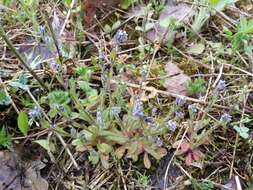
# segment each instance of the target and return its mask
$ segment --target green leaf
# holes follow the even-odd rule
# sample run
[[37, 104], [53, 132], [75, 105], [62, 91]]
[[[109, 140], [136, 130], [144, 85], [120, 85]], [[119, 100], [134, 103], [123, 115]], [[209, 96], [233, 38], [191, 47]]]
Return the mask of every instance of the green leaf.
[[92, 164], [95, 165], [99, 162], [99, 153], [94, 150], [92, 150], [89, 155], [88, 160], [89, 158], [89, 162], [90, 160]]
[[18, 125], [19, 129], [23, 134], [24, 136], [28, 136], [27, 135], [29, 128], [28, 121], [28, 117], [26, 113], [24, 112], [20, 112], [18, 116]]
[[6, 106], [10, 104], [11, 103], [11, 99], [10, 98], [4, 91], [0, 90], [0, 105], [5, 105]]
[[100, 131], [99, 135], [103, 136], [108, 140], [113, 141], [119, 144], [125, 144], [129, 139], [126, 137], [120, 132], [117, 133], [109, 131]]
[[113, 151], [113, 149], [111, 145], [104, 143], [100, 143], [102, 144], [97, 144], [97, 147], [100, 152], [106, 154], [108, 154]]
[[57, 91], [50, 92], [48, 95], [49, 104], [51, 108], [57, 108], [58, 105], [67, 105], [70, 101], [69, 95], [68, 92], [63, 91], [59, 90], [55, 90]]
[[201, 43], [197, 43], [199, 44], [195, 44], [188, 49], [188, 53], [191, 54], [196, 55], [200, 55], [205, 49], [205, 45]]
[[121, 22], [119, 20], [113, 24], [111, 29], [113, 30], [111, 31], [118, 29], [116, 28], [120, 27]]
[[11, 86], [15, 88], [19, 88], [25, 90], [29, 89], [28, 88], [27, 84], [28, 80], [28, 78], [26, 74], [21, 74], [18, 79], [18, 80], [15, 81], [10, 83]]
[[210, 4], [214, 6], [215, 5], [217, 4], [219, 0], [210, 0]]
[[7, 133], [4, 127], [2, 127], [0, 131], [0, 147], [11, 149], [11, 139]]
[[136, 0], [121, 0], [121, 8], [126, 9], [128, 9], [129, 6], [138, 1]]
[[249, 136], [248, 131], [249, 133], [249, 128], [242, 126], [241, 127], [237, 126], [233, 126], [234, 130], [236, 130], [236, 131], [242, 138], [247, 139]]
[[162, 157], [151, 147], [146, 146], [145, 145], [144, 150], [158, 160]]
[[106, 24], [103, 29], [106, 34], [107, 32], [107, 34], [111, 32], [112, 30], [112, 28], [107, 24]]
[[166, 28], [170, 27], [173, 28], [172, 26], [174, 26], [178, 23], [177, 22], [175, 17], [166, 17], [165, 19], [161, 20], [159, 24], [161, 25], [159, 26]]
[[42, 140], [37, 140], [33, 142], [36, 143], [43, 147], [44, 149], [48, 151], [55, 152], [55, 150], [56, 150], [54, 145], [51, 143], [50, 143], [48, 139], [40, 139]]
[[65, 0], [66, 5], [69, 7], [70, 7], [72, 1], [70, 0]]

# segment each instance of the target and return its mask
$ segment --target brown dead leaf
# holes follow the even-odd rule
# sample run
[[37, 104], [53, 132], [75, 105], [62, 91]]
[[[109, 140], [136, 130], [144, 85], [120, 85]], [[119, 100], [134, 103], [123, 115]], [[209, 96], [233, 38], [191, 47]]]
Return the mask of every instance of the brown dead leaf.
[[155, 12], [151, 10], [149, 11], [147, 16], [144, 15], [146, 15], [145, 11], [146, 13], [146, 7], [148, 7], [144, 4], [139, 4], [131, 8], [130, 9], [128, 13], [128, 17], [138, 17], [136, 18], [142, 17], [151, 18], [154, 13]]
[[118, 159], [121, 159], [124, 155], [126, 151], [127, 147], [126, 146], [122, 146], [118, 148], [117, 148], [115, 152], [115, 154]]
[[[176, 32], [173, 31], [167, 27], [165, 27], [162, 23], [169, 21], [170, 18], [176, 19], [177, 21], [186, 23], [194, 16], [195, 12], [189, 5], [182, 3], [177, 5], [171, 6], [167, 5], [163, 10], [161, 13], [159, 18], [156, 23], [152, 23], [154, 24], [151, 30], [148, 31], [146, 35], [147, 39], [154, 43], [158, 41], [162, 43], [162, 44], [166, 44], [169, 41], [174, 41], [174, 39]], [[150, 25], [150, 24], [151, 23], [147, 24]]]
[[165, 68], [167, 75], [172, 76], [172, 77], [166, 79], [165, 84], [165, 86], [168, 92], [186, 96], [187, 94], [187, 89], [185, 85], [186, 83], [187, 82], [191, 80], [189, 76], [185, 75], [182, 70], [179, 69], [175, 64], [171, 63], [167, 63], [165, 67]]
[[221, 188], [221, 190], [229, 190], [227, 189], [232, 190], [238, 190], [240, 189], [236, 187], [239, 185], [240, 185], [240, 180], [238, 185], [237, 186], [236, 177], [238, 178], [238, 176], [232, 176], [224, 186], [224, 187]]
[[147, 153], [145, 151], [144, 156], [144, 165], [148, 170], [151, 166], [151, 162]]
[[0, 189], [5, 189], [26, 190], [46, 190], [48, 189], [48, 185], [47, 181], [42, 178], [39, 171], [44, 167], [43, 163], [39, 161], [24, 162], [17, 153], [4, 151], [0, 151]]
[[155, 98], [157, 95], [158, 94], [156, 89], [154, 87], [150, 87], [150, 89], [154, 89], [150, 92], [148, 92], [144, 91], [141, 95], [140, 100], [141, 98], [141, 101], [145, 102], [150, 100], [151, 99]]
[[103, 7], [110, 7], [115, 6], [119, 4], [119, 0], [83, 0], [84, 5], [85, 19], [85, 25], [86, 23], [87, 27], [90, 27], [92, 24], [94, 17], [96, 14], [97, 9]]
[[[125, 68], [121, 70], [120, 74], [121, 80], [129, 83], [135, 84], [139, 84], [141, 80], [140, 77], [136, 76], [132, 71]], [[139, 89], [137, 88], [130, 88], [129, 86], [128, 91], [128, 93], [132, 96], [133, 96], [139, 93]]]

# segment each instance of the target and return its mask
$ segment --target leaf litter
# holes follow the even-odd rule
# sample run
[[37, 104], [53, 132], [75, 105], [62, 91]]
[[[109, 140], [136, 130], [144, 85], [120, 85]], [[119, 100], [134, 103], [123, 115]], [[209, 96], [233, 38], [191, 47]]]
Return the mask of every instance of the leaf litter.
[[168, 92], [186, 96], [188, 93], [186, 86], [186, 83], [191, 80], [190, 77], [183, 73], [184, 72], [180, 69], [174, 64], [169, 62], [169, 63], [166, 64], [165, 69], [166, 73], [168, 77], [165, 82], [165, 84], [164, 84]]
[[160, 43], [165, 44], [170, 41], [174, 41], [174, 38], [176, 33], [169, 25], [170, 23], [173, 19], [177, 21], [177, 22], [181, 22], [185, 23], [189, 22], [192, 17], [194, 16], [195, 12], [195, 10], [190, 6], [184, 3], [181, 3], [177, 5], [169, 6], [170, 5], [165, 6], [160, 15], [158, 20], [155, 22], [153, 26], [146, 34], [147, 39], [154, 43], [155, 42], [162, 42]]
[[15, 152], [1, 151], [0, 154], [0, 189], [3, 190], [47, 190], [48, 188], [48, 184], [46, 180], [42, 178], [40, 174], [40, 170], [44, 168], [45, 166], [42, 162], [38, 160], [32, 161], [26, 161], [22, 160], [20, 156], [16, 153]]

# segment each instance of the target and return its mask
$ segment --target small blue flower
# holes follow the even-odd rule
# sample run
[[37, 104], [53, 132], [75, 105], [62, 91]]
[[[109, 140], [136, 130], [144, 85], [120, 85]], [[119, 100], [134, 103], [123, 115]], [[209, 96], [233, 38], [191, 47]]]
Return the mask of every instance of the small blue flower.
[[110, 109], [112, 115], [114, 116], [118, 116], [121, 111], [121, 108], [119, 107], [111, 107], [111, 111]]
[[114, 37], [114, 42], [117, 44], [123, 43], [127, 41], [128, 37], [128, 36], [127, 32], [122, 30], [118, 30]]
[[29, 118], [33, 118], [36, 117], [40, 118], [42, 114], [41, 111], [42, 110], [38, 107], [36, 106], [28, 112], [28, 114]]
[[52, 62], [53, 63], [50, 63], [51, 68], [54, 72], [58, 72], [60, 69], [60, 65], [56, 63]]
[[193, 113], [197, 113], [198, 112], [197, 108], [195, 104], [192, 104], [188, 106], [188, 108], [189, 112]]
[[176, 100], [176, 105], [180, 107], [184, 105], [186, 102], [185, 98], [177, 97]]
[[162, 139], [159, 137], [158, 137], [156, 141], [156, 145], [159, 147], [162, 147], [164, 143]]
[[103, 118], [102, 111], [101, 110], [97, 110], [96, 115], [96, 120], [97, 124], [101, 127], [103, 126]]
[[175, 114], [177, 118], [182, 119], [184, 118], [184, 113], [180, 111], [176, 111]]
[[226, 113], [225, 113], [221, 115], [220, 120], [221, 123], [228, 123], [232, 121], [232, 116]]
[[219, 80], [218, 85], [217, 83], [216, 89], [219, 91], [224, 91], [226, 88], [226, 84], [225, 80]]
[[38, 29], [39, 31], [38, 30], [39, 33], [42, 37], [45, 36], [46, 31], [45, 26], [40, 25]]
[[98, 59], [100, 63], [104, 60], [104, 56], [102, 50], [100, 48], [98, 51]]
[[144, 64], [141, 70], [141, 74], [143, 82], [144, 81], [148, 80], [147, 79], [148, 72], [146, 64], [145, 66]]
[[132, 115], [136, 117], [144, 117], [143, 106], [143, 104], [138, 96], [136, 97], [135, 98], [133, 108]]
[[144, 121], [148, 124], [148, 126], [152, 128], [156, 128], [157, 126], [157, 125], [154, 118], [152, 117], [145, 117]]
[[151, 111], [152, 118], [153, 116], [154, 118], [157, 114], [158, 110], [156, 107], [153, 107]]
[[173, 120], [169, 120], [165, 122], [165, 127], [174, 132], [176, 129], [176, 124]]
[[62, 105], [56, 105], [57, 110], [61, 112], [64, 112], [65, 110], [64, 106]]

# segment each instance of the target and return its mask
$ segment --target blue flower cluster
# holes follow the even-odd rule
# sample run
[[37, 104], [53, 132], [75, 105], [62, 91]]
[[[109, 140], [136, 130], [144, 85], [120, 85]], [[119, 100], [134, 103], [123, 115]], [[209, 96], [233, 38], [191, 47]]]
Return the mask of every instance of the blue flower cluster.
[[128, 36], [127, 32], [122, 30], [118, 30], [113, 39], [116, 44], [118, 44], [126, 42], [128, 40]]
[[143, 106], [143, 104], [141, 100], [140, 101], [140, 97], [136, 96], [134, 100], [134, 102], [132, 114], [134, 117], [144, 117]]
[[29, 118], [33, 118], [36, 117], [40, 118], [42, 116], [41, 109], [38, 107], [36, 106], [28, 112], [28, 114]]

